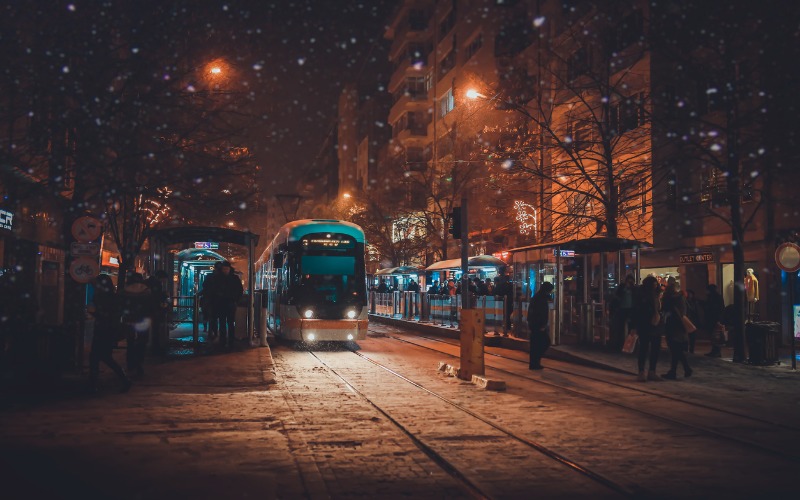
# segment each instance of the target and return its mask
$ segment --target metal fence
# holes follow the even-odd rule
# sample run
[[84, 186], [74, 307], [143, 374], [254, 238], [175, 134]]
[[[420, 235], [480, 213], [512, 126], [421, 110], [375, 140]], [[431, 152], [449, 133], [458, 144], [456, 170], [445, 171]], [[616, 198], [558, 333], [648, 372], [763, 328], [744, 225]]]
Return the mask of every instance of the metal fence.
[[[460, 295], [430, 295], [425, 292], [403, 292], [398, 291], [386, 293], [370, 292], [370, 313], [391, 318], [415, 321], [450, 327], [458, 327], [461, 314], [462, 303]], [[473, 298], [473, 308], [483, 310], [485, 319], [485, 332], [508, 333], [504, 328], [504, 313], [505, 299], [501, 296], [478, 296]]]

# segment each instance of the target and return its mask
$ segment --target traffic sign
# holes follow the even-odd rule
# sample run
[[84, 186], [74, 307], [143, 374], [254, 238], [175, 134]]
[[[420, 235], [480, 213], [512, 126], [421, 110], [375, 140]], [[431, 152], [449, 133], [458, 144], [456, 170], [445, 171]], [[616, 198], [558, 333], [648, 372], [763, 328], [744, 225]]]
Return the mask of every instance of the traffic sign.
[[72, 242], [70, 245], [70, 253], [73, 257], [84, 256], [98, 256], [100, 253], [100, 245], [97, 243], [88, 243]]
[[775, 261], [779, 268], [786, 272], [794, 272], [800, 269], [800, 246], [793, 243], [786, 242], [778, 246], [775, 253]]
[[102, 231], [102, 222], [97, 218], [89, 216], [82, 216], [74, 221], [71, 228], [72, 235], [77, 241], [87, 243], [98, 239]]
[[75, 259], [74, 259], [70, 265], [69, 270], [70, 275], [77, 283], [87, 283], [99, 275], [100, 268], [97, 260], [90, 257], [80, 257]]

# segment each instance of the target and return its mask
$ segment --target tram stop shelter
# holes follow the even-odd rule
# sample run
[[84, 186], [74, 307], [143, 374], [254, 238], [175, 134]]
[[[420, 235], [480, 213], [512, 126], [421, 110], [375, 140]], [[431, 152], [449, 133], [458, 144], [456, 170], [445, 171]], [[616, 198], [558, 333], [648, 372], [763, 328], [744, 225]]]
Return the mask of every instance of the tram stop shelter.
[[[224, 259], [220, 254], [209, 249], [194, 249], [194, 242], [206, 242], [229, 243], [245, 247], [247, 251], [247, 269], [242, 274], [246, 288], [246, 331], [249, 339], [254, 330], [254, 275], [255, 249], [260, 236], [248, 231], [241, 231], [229, 228], [202, 226], [182, 226], [159, 229], [152, 231], [149, 237], [149, 254], [150, 273], [163, 269], [170, 278], [170, 282], [176, 284], [170, 295], [180, 300], [180, 296], [194, 294], [194, 290], [202, 273], [200, 268], [206, 269], [215, 262]], [[194, 338], [197, 339], [198, 318], [192, 314]]]
[[609, 306], [617, 288], [630, 274], [637, 284], [641, 282], [640, 271], [640, 249], [653, 246], [648, 242], [621, 238], [597, 237], [533, 245], [510, 249], [511, 261], [513, 268], [514, 298], [513, 329], [515, 336], [527, 338], [529, 332], [526, 319], [528, 302], [543, 281], [555, 284], [554, 299], [551, 305], [551, 340], [553, 344], [573, 343], [613, 345], [624, 341], [625, 327], [622, 323], [619, 328], [612, 328]]
[[[496, 276], [504, 271], [508, 265], [505, 261], [491, 255], [479, 255], [468, 257], [468, 271], [472, 278], [477, 277], [483, 279], [487, 278], [492, 279]], [[462, 260], [459, 258], [440, 261], [428, 266], [425, 270], [429, 276], [428, 281], [432, 284], [435, 280], [444, 283], [449, 279], [460, 280], [462, 273]]]
[[406, 291], [408, 285], [411, 279], [415, 279], [422, 289], [424, 285], [424, 276], [425, 270], [414, 266], [400, 266], [396, 267], [378, 269], [372, 276], [370, 284], [377, 286], [381, 279], [389, 279], [388, 285], [393, 286], [397, 290], [402, 291]]

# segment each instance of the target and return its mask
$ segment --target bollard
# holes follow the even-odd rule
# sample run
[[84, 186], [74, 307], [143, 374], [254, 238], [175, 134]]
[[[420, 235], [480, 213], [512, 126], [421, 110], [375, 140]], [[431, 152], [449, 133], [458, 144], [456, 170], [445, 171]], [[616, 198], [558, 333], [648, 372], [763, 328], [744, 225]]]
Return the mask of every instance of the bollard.
[[461, 309], [460, 336], [460, 358], [461, 364], [459, 372], [459, 378], [471, 381], [474, 374], [484, 376], [484, 318], [483, 311], [479, 309]]

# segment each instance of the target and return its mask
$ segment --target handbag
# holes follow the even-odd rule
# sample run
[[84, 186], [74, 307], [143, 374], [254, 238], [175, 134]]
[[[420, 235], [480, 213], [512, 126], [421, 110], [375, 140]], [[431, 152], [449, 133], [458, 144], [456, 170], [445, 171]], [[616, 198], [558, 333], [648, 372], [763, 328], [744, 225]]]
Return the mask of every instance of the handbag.
[[692, 333], [696, 331], [697, 329], [696, 327], [686, 315], [682, 315], [681, 318], [681, 322], [685, 332], [688, 333]]
[[635, 331], [631, 331], [626, 338], [622, 348], [622, 352], [630, 354], [634, 352], [636, 344], [638, 340], [638, 335]]

